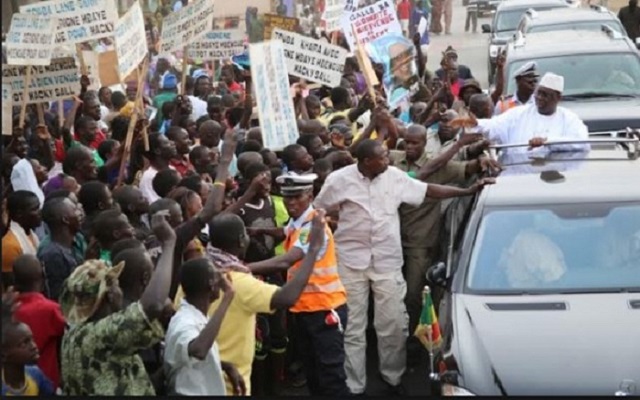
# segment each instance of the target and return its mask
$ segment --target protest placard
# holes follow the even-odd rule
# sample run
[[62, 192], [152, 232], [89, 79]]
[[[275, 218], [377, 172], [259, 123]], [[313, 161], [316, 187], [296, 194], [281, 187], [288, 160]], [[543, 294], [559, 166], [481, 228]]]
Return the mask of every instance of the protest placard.
[[110, 86], [120, 84], [122, 83], [119, 72], [117, 64], [117, 55], [115, 50], [110, 50], [98, 54], [98, 68], [99, 78], [102, 86]]
[[41, 17], [58, 18], [58, 24], [56, 32], [56, 45], [73, 44], [113, 36], [115, 24], [118, 19], [118, 14], [115, 0], [51, 0], [27, 5], [20, 7], [20, 12], [37, 15]]
[[11, 85], [9, 84], [2, 83], [2, 135], [11, 135], [13, 131], [12, 127], [13, 117], [13, 106], [11, 89]]
[[285, 17], [273, 14], [264, 14], [263, 17], [264, 30], [263, 33], [263, 40], [267, 41], [272, 39], [272, 32], [274, 28], [279, 28], [283, 30], [293, 32], [297, 32], [299, 24], [299, 20], [296, 18]]
[[342, 19], [342, 28], [348, 43], [353, 52], [356, 48], [356, 43], [354, 35], [354, 29], [361, 43], [364, 45], [384, 35], [396, 33], [402, 34], [402, 29], [397, 16], [392, 0], [380, 0], [372, 5], [359, 8], [352, 12], [345, 12]]
[[259, 114], [259, 119], [264, 141], [264, 147], [274, 150], [281, 150], [288, 145], [294, 143], [298, 137], [297, 123], [292, 99], [289, 94], [289, 82], [284, 54], [284, 50], [282, 42], [278, 40], [271, 41], [250, 45], [251, 73], [256, 95], [256, 101]]
[[144, 16], [141, 8], [137, 0], [125, 15], [117, 21], [115, 28], [115, 44], [118, 61], [118, 69], [121, 78], [125, 78], [138, 67], [148, 53], [148, 48], [147, 41], [141, 39], [146, 37]]
[[415, 94], [418, 90], [419, 82], [418, 72], [415, 60], [416, 51], [412, 41], [406, 38], [401, 34], [391, 34], [379, 38], [365, 45], [366, 51], [374, 62], [382, 64], [384, 69], [383, 80], [383, 85], [387, 95], [387, 100], [391, 109], [398, 107], [404, 102], [408, 101], [411, 95]]
[[[27, 93], [27, 100], [25, 104], [30, 104], [50, 101], [67, 98], [78, 94], [80, 89], [78, 69], [74, 59], [70, 57], [69, 58], [57, 59], [52, 60], [51, 64], [47, 66], [30, 66], [31, 70], [31, 78]], [[10, 84], [12, 93], [13, 102], [17, 104], [23, 103], [23, 99], [27, 70], [27, 66], [16, 66], [2, 65], [2, 84]]]
[[332, 87], [339, 86], [342, 76], [347, 55], [347, 51], [339, 46], [332, 45], [324, 41], [317, 40], [292, 32], [288, 32], [276, 27], [273, 31], [272, 39], [277, 39], [283, 41], [284, 52], [287, 68], [289, 74], [295, 76], [311, 81], [320, 83]]
[[87, 89], [92, 90], [98, 91], [102, 85], [100, 81], [99, 55], [100, 53], [93, 51], [86, 51], [86, 50], [82, 52], [85, 64], [86, 64], [89, 79], [90, 83]]
[[214, 1], [210, 0], [199, 0], [189, 4], [178, 11], [170, 14], [164, 18], [160, 42], [160, 54], [165, 54], [182, 49], [203, 36], [207, 33], [213, 30], [213, 25]]
[[209, 32], [199, 40], [189, 46], [189, 57], [194, 59], [215, 60], [227, 59], [233, 56], [244, 52], [244, 33], [239, 30], [217, 30]]
[[40, 17], [29, 14], [23, 14], [15, 13], [12, 18], [10, 28], [6, 40], [6, 51], [7, 63], [10, 65], [50, 65], [55, 42], [55, 34], [58, 22], [56, 18]]
[[345, 11], [346, 4], [345, 0], [327, 0], [325, 4], [325, 9], [322, 18], [325, 24], [325, 28], [326, 32], [332, 32], [337, 31], [341, 29], [341, 20], [343, 15]]

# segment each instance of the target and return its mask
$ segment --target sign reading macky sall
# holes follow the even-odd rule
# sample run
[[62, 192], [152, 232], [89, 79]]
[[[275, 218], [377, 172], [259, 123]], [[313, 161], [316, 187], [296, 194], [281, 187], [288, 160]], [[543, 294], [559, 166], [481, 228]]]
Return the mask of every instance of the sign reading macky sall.
[[244, 52], [244, 33], [240, 30], [217, 30], [209, 32], [198, 41], [189, 46], [189, 57], [196, 59], [215, 60], [226, 59]]
[[80, 87], [78, 69], [74, 59], [70, 57], [69, 58], [57, 59], [52, 60], [51, 64], [47, 66], [18, 66], [2, 65], [2, 85], [7, 84], [11, 86], [11, 91], [14, 104], [21, 104], [26, 77], [26, 68], [32, 68], [30, 83], [28, 93], [27, 103], [29, 104], [52, 101], [67, 98], [78, 94]]
[[251, 63], [251, 72], [256, 92], [256, 99], [260, 123], [265, 146], [273, 150], [281, 150], [288, 145], [294, 143], [298, 137], [297, 123], [292, 99], [289, 90], [289, 82], [282, 41], [272, 40], [266, 42], [251, 44], [249, 48]]
[[347, 55], [347, 51], [339, 46], [332, 45], [323, 41], [314, 39], [295, 33], [276, 28], [273, 32], [272, 39], [277, 39], [283, 42], [285, 56], [288, 74], [333, 87], [339, 86], [342, 76], [345, 62]]
[[160, 48], [160, 54], [166, 54], [174, 51], [181, 50], [185, 47], [213, 30], [213, 26], [214, 0], [197, 0], [164, 18], [161, 35]]
[[58, 27], [56, 33], [56, 45], [74, 44], [113, 36], [115, 23], [118, 19], [118, 15], [115, 0], [52, 0], [26, 5], [19, 8], [21, 13], [33, 14], [42, 17], [58, 18]]
[[118, 60], [118, 68], [120, 76], [123, 80], [143, 61], [148, 52], [147, 41], [143, 39], [146, 35], [143, 15], [142, 10], [137, 0], [126, 14], [116, 23], [115, 36], [116, 49]]
[[57, 18], [52, 18], [40, 17], [33, 15], [15, 13], [12, 18], [10, 29], [7, 35], [6, 44], [6, 53], [8, 65], [46, 65], [50, 64], [55, 41], [55, 33], [57, 25]]

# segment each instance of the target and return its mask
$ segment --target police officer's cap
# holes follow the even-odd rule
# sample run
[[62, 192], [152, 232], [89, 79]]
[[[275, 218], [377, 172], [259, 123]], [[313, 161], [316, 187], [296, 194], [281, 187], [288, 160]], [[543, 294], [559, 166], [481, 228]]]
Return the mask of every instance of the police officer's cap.
[[293, 173], [287, 173], [289, 174], [284, 174], [276, 178], [276, 182], [280, 185], [281, 191], [283, 196], [292, 196], [297, 195], [305, 191], [313, 189], [313, 183], [317, 178], [317, 174], [308, 174], [300, 175]]
[[518, 69], [516, 70], [514, 74], [515, 78], [526, 77], [539, 77], [539, 74], [537, 72], [537, 64], [535, 61], [531, 61], [526, 63]]

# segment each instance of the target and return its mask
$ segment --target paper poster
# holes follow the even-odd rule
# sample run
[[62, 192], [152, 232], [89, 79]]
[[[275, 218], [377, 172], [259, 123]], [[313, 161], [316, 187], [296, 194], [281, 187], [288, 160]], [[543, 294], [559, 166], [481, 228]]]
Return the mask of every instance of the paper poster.
[[39, 17], [31, 14], [23, 14], [15, 13], [12, 18], [10, 28], [6, 38], [6, 51], [7, 63], [10, 65], [50, 65], [53, 50], [55, 46], [55, 34], [58, 22], [56, 18]]
[[386, 92], [389, 105], [392, 110], [409, 100], [409, 97], [417, 92], [419, 84], [419, 79], [417, 67], [415, 61], [416, 51], [412, 41], [406, 38], [402, 35], [393, 34], [379, 38], [365, 45], [366, 51], [374, 62], [382, 64], [384, 68], [383, 81], [383, 86]]
[[189, 46], [189, 57], [194, 59], [215, 60], [228, 59], [235, 55], [241, 54], [245, 51], [244, 40], [244, 33], [240, 30], [215, 30], [208, 33], [198, 41]]
[[119, 75], [124, 79], [131, 74], [145, 58], [148, 53], [148, 44], [146, 40], [141, 39], [146, 38], [145, 23], [142, 10], [137, 0], [124, 16], [119, 19], [115, 26], [115, 46], [117, 54]]
[[199, 0], [191, 3], [178, 11], [170, 14], [164, 18], [163, 23], [160, 42], [160, 55], [180, 50], [181, 52], [185, 46], [192, 43], [209, 32], [213, 30], [213, 26], [214, 0]]
[[356, 51], [356, 40], [353, 35], [354, 29], [360, 41], [364, 45], [382, 36], [395, 33], [402, 34], [402, 29], [397, 17], [393, 2], [392, 0], [380, 0], [372, 5], [360, 8], [350, 13], [346, 12], [342, 20], [342, 28], [348, 43], [352, 51]]
[[115, 50], [112, 50], [104, 52], [98, 53], [98, 67], [99, 79], [102, 86], [109, 86], [121, 84], [122, 81], [120, 77], [118, 66], [117, 55]]
[[[64, 99], [78, 94], [80, 90], [80, 82], [78, 68], [73, 57], [58, 59], [52, 60], [51, 64], [47, 66], [32, 66], [31, 79], [28, 94], [27, 103], [29, 104], [52, 101], [60, 99]], [[16, 66], [2, 65], [2, 84], [10, 84], [14, 104], [21, 104], [25, 82], [27, 66]]]
[[100, 78], [99, 59], [99, 53], [92, 51], [86, 51], [86, 50], [82, 52], [84, 61], [88, 71], [88, 76], [90, 81], [90, 85], [88, 86], [88, 90], [93, 90], [98, 91], [101, 86]]
[[271, 41], [250, 45], [251, 72], [256, 94], [256, 101], [259, 114], [259, 119], [265, 147], [274, 150], [281, 150], [288, 145], [295, 143], [298, 137], [297, 123], [292, 99], [289, 95], [289, 82], [283, 45], [280, 40], [271, 40]]
[[41, 17], [58, 18], [58, 27], [56, 33], [56, 45], [74, 44], [113, 36], [115, 24], [118, 19], [118, 14], [115, 0], [52, 0], [50, 1], [40, 2], [20, 7], [20, 12], [34, 14]]
[[13, 105], [11, 89], [11, 85], [9, 84], [2, 83], [2, 135], [12, 135], [13, 130], [12, 126], [13, 118]]
[[322, 20], [323, 20], [325, 24], [325, 28], [326, 32], [332, 32], [337, 31], [341, 29], [341, 22], [343, 15], [345, 11], [346, 4], [345, 0], [326, 0], [325, 6], [325, 10], [322, 16]]
[[286, 31], [276, 28], [273, 32], [272, 39], [277, 39], [283, 41], [284, 52], [288, 73], [291, 75], [332, 87], [339, 86], [342, 76], [347, 55], [347, 51], [339, 46], [332, 45], [323, 41], [317, 40], [295, 33]]
[[265, 14], [263, 17], [264, 30], [263, 35], [263, 40], [267, 41], [271, 40], [272, 34], [273, 29], [278, 28], [286, 31], [295, 32], [298, 30], [299, 20], [296, 18], [285, 17], [272, 14]]

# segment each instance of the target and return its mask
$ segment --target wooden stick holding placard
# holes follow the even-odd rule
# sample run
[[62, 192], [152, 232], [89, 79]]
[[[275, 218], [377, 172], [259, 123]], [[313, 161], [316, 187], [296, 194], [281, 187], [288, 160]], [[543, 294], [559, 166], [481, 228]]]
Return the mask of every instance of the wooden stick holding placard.
[[36, 109], [38, 120], [38, 125], [45, 125], [44, 113], [43, 104], [41, 103], [37, 103], [36, 105]]
[[58, 124], [59, 128], [62, 128], [64, 125], [64, 104], [62, 99], [57, 100], [58, 111], [57, 109], [58, 117]]
[[355, 27], [352, 24], [352, 30], [356, 44], [357, 49], [355, 50], [357, 61], [364, 76], [367, 86], [369, 93], [375, 106], [376, 101], [376, 97], [374, 87], [380, 83], [374, 71], [370, 60], [366, 52], [362, 43], [357, 35]]
[[80, 65], [81, 75], [88, 75], [88, 71], [86, 63], [84, 58], [82, 49], [81, 44], [76, 44], [76, 52]]
[[188, 46], [184, 46], [183, 50], [182, 69], [181, 86], [180, 90], [181, 94], [185, 95], [186, 93], [186, 80], [188, 73], [187, 57], [188, 53]]
[[32, 66], [28, 65], [26, 68], [26, 73], [23, 91], [22, 101], [20, 114], [19, 121], [19, 128], [23, 128], [25, 120], [27, 104], [29, 96], [29, 88], [31, 81]]
[[116, 187], [120, 186], [124, 178], [124, 172], [131, 153], [131, 147], [136, 125], [138, 121], [138, 106], [141, 100], [143, 92], [142, 85], [144, 81], [144, 77], [148, 69], [148, 59], [145, 59], [142, 69], [142, 73], [139, 74], [138, 79], [138, 84], [135, 101], [134, 102], [134, 110], [132, 114], [128, 128], [125, 144], [116, 184]]

